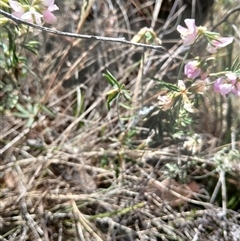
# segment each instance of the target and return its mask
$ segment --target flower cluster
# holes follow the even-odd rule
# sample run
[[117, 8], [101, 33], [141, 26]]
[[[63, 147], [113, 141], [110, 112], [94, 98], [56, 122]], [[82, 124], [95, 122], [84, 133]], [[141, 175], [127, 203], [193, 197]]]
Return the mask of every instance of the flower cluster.
[[224, 75], [226, 76], [221, 77], [216, 80], [215, 79], [214, 86], [214, 91], [221, 94], [221, 95], [225, 96], [230, 93], [232, 93], [238, 96], [240, 96], [240, 76], [236, 76], [238, 75], [234, 73], [228, 73]]
[[[208, 43], [206, 48], [208, 52], [212, 54], [216, 53], [218, 49], [225, 47], [233, 42], [233, 37], [222, 37], [217, 33], [208, 31], [204, 26], [196, 27], [194, 19], [186, 19], [185, 22], [187, 28], [183, 27], [179, 25], [177, 29], [179, 33], [180, 31], [184, 46], [188, 46], [193, 44], [197, 41], [200, 36], [202, 36], [206, 39]], [[227, 94], [232, 93], [235, 95], [240, 96], [240, 82], [239, 73], [229, 72], [223, 72], [224, 76], [217, 78], [214, 82], [214, 91], [221, 94], [222, 96], [226, 97]], [[200, 76], [200, 80], [207, 80], [208, 73], [206, 69], [207, 61], [201, 60], [197, 58], [186, 63], [184, 67], [184, 73], [188, 78], [193, 80]]]
[[183, 109], [187, 111], [188, 112], [193, 113], [196, 111], [191, 100], [188, 98], [193, 94], [197, 94], [195, 93], [201, 94], [203, 93], [205, 86], [205, 82], [200, 80], [199, 80], [194, 83], [188, 88], [186, 86], [183, 80], [178, 80], [178, 82], [177, 86], [172, 86], [170, 83], [165, 86], [173, 91], [162, 96], [158, 96], [158, 107], [164, 111], [171, 109], [174, 104], [179, 100], [181, 99]]
[[[187, 88], [183, 80], [178, 80], [177, 86], [169, 84], [166, 84], [165, 88], [166, 87], [171, 91], [166, 94], [158, 97], [158, 101], [159, 108], [165, 111], [170, 109], [179, 103], [182, 108], [186, 111], [191, 113], [195, 112], [193, 96], [196, 94], [203, 94], [206, 87], [209, 81], [211, 76], [216, 76], [216, 74], [209, 74], [209, 62], [216, 59], [212, 56], [204, 60], [198, 57], [192, 60], [187, 62], [184, 67], [184, 73], [190, 81], [188, 81], [188, 86]], [[208, 41], [207, 50], [210, 53], [216, 53], [218, 49], [222, 48], [232, 43], [233, 39], [232, 37], [221, 37], [218, 33], [210, 32], [204, 27], [196, 27], [194, 19], [186, 19], [185, 21], [187, 28], [183, 27], [179, 25], [176, 29], [181, 33], [181, 37], [183, 41], [183, 45], [187, 46], [195, 44], [200, 36], [204, 37]], [[240, 70], [235, 69], [234, 71], [227, 71], [221, 72], [221, 75], [225, 75], [213, 81], [214, 87], [214, 91], [221, 94], [222, 96], [226, 97], [227, 94], [232, 93], [240, 97]]]
[[42, 25], [42, 20], [47, 23], [51, 24], [55, 23], [57, 19], [56, 18], [52, 12], [59, 9], [57, 5], [55, 3], [54, 5], [54, 0], [34, 0], [30, 3], [32, 4], [23, 4], [19, 2], [13, 0], [9, 0], [9, 4], [13, 11], [12, 13], [14, 16], [31, 23], [37, 23], [38, 25]]
[[216, 53], [218, 49], [226, 46], [233, 42], [233, 38], [231, 37], [221, 37], [218, 33], [208, 32], [206, 28], [201, 26], [197, 27], [195, 24], [195, 20], [193, 19], [187, 19], [184, 21], [187, 27], [188, 28], [183, 27], [180, 25], [178, 25], [177, 30], [181, 35], [181, 37], [183, 40], [183, 44], [184, 46], [188, 46], [194, 43], [201, 35], [205, 36], [208, 42], [207, 51], [210, 53]]

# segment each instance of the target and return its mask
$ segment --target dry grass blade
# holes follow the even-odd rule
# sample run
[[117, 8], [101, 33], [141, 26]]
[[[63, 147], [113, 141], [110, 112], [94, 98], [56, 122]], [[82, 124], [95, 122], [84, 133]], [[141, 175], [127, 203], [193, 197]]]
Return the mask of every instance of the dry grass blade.
[[[89, 232], [90, 235], [98, 241], [103, 241], [98, 235], [96, 232], [97, 229], [92, 226], [92, 225], [81, 213], [77, 207], [75, 202], [76, 201], [72, 200], [72, 203], [74, 214], [75, 212], [78, 217], [79, 221], [83, 227], [87, 232]], [[93, 230], [95, 229], [95, 231]]]

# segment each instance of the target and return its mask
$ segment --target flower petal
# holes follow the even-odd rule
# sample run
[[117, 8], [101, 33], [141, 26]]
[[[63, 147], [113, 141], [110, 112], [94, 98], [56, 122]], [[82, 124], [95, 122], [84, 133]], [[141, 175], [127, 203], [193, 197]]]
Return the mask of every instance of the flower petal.
[[182, 40], [183, 38], [183, 45], [186, 46], [193, 44], [196, 38], [197, 34], [197, 27], [195, 25], [195, 20], [193, 19], [186, 19], [184, 22], [188, 28], [185, 28], [180, 25], [177, 26], [177, 30], [181, 35]]
[[51, 13], [52, 12], [60, 9], [58, 7], [55, 3], [54, 5], [49, 6], [48, 9]]
[[196, 33], [196, 30], [195, 19], [185, 19], [185, 21], [184, 21], [189, 30], [193, 33]]
[[48, 7], [53, 5], [54, 4], [54, 0], [43, 0], [43, 4], [46, 6], [48, 6]]
[[224, 83], [226, 84], [221, 85], [220, 89], [220, 93], [224, 96], [229, 93], [230, 93], [232, 89], [232, 85], [230, 84]]
[[219, 78], [215, 80], [214, 85], [214, 91], [219, 93], [220, 91], [220, 87], [223, 83], [223, 78]]
[[233, 37], [219, 37], [216, 39], [210, 41], [212, 42], [208, 43], [207, 50], [210, 53], [216, 53], [217, 51], [217, 49], [224, 47], [232, 43], [233, 39]]
[[21, 4], [16, 1], [10, 0], [9, 0], [9, 4], [14, 11], [17, 12], [24, 12], [24, 11], [21, 5], [19, 5]]
[[43, 18], [46, 23], [52, 24], [56, 22], [57, 20], [57, 19], [49, 10], [45, 10], [43, 13]]
[[227, 78], [231, 81], [234, 86], [235, 82], [236, 84], [237, 78], [236, 74], [232, 73], [227, 73], [229, 74], [225, 74]]
[[211, 41], [213, 45], [219, 48], [225, 47], [226, 46], [232, 43], [233, 39], [233, 37], [221, 37], [216, 40]]
[[199, 69], [198, 66], [199, 62], [196, 60], [192, 61], [190, 61], [185, 65], [184, 70], [185, 75], [189, 78], [193, 79], [200, 75], [201, 71], [200, 67]]

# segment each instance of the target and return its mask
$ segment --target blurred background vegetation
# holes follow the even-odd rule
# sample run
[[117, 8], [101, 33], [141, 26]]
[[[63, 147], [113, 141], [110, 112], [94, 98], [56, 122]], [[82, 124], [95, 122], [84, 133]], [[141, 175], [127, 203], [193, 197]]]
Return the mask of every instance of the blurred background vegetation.
[[[111, 37], [124, 37], [130, 41], [144, 27], [152, 28], [157, 39], [161, 40], [164, 50], [160, 51], [116, 43], [63, 37], [29, 28], [12, 22], [0, 22], [0, 171], [0, 240], [37, 240], [52, 241], [59, 240], [208, 240], [240, 240], [240, 194], [239, 182], [240, 174], [240, 99], [236, 96], [222, 97], [209, 88], [205, 94], [197, 97], [196, 105], [197, 113], [191, 114], [184, 112], [162, 111], [158, 105], [158, 96], [166, 93], [163, 83], [176, 84], [181, 62], [186, 51], [175, 28], [179, 24], [184, 25], [185, 18], [196, 18], [196, 25], [203, 25], [212, 31], [218, 32], [223, 36], [234, 36], [234, 43], [220, 51], [214, 57], [218, 62], [211, 69], [212, 73], [230, 69], [234, 62], [239, 63], [240, 45], [240, 32], [239, 1], [164, 0], [160, 1], [122, 0], [64, 1], [56, 0], [59, 9], [56, 13], [58, 21], [52, 28], [68, 32]], [[206, 42], [200, 42], [193, 50], [193, 54], [205, 58], [210, 54], [205, 51]], [[115, 83], [121, 90], [116, 101], [111, 102], [108, 110], [107, 99]]]

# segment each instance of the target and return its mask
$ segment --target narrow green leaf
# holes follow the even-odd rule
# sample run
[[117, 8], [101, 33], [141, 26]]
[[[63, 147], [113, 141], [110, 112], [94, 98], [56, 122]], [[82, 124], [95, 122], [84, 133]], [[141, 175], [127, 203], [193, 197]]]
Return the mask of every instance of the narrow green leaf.
[[110, 109], [110, 104], [116, 97], [117, 99], [117, 97], [119, 94], [118, 90], [114, 89], [113, 90], [108, 92], [107, 95], [107, 101], [108, 109]]
[[26, 114], [18, 112], [14, 112], [13, 115], [13, 116], [25, 119], [29, 118], [29, 113]]
[[45, 105], [41, 105], [41, 109], [48, 115], [52, 117], [56, 116], [56, 114], [46, 106]]
[[239, 57], [237, 57], [234, 61], [231, 67], [231, 69], [234, 73], [235, 72], [240, 70], [240, 64]]
[[34, 118], [32, 117], [30, 118], [29, 119], [26, 126], [29, 127], [31, 127], [34, 122]]
[[40, 109], [38, 104], [34, 104], [33, 106], [33, 110], [32, 114], [35, 116], [38, 114], [39, 110]]
[[120, 107], [121, 106], [124, 108], [129, 110], [132, 109], [132, 106], [128, 105], [124, 103], [120, 103]]
[[127, 90], [123, 90], [122, 93], [124, 97], [127, 101], [131, 101], [131, 99], [130, 92]]
[[26, 106], [27, 110], [28, 110], [29, 114], [33, 114], [34, 112], [34, 106], [30, 103], [28, 102]]
[[114, 86], [114, 82], [110, 79], [112, 78], [108, 78], [110, 77], [106, 74], [103, 74], [103, 75], [108, 82], [113, 88]]
[[16, 107], [19, 112], [25, 115], [29, 116], [29, 112], [20, 104], [18, 104], [20, 103], [16, 104]]
[[0, 0], [0, 6], [1, 10], [3, 8], [10, 8], [10, 6], [6, 3], [4, 2], [6, 1]]
[[160, 85], [170, 90], [179, 92], [179, 89], [176, 85], [169, 83], [163, 81], [155, 78], [151, 78], [154, 80], [158, 82], [159, 82]]
[[114, 87], [115, 86], [117, 86], [119, 89], [121, 87], [119, 83], [113, 75], [107, 70], [107, 74], [103, 74], [103, 75], [109, 83], [110, 85]]
[[29, 42], [22, 45], [22, 47], [24, 47], [26, 49], [30, 51], [36, 55], [38, 55], [39, 47], [40, 43], [37, 41], [29, 41]]

